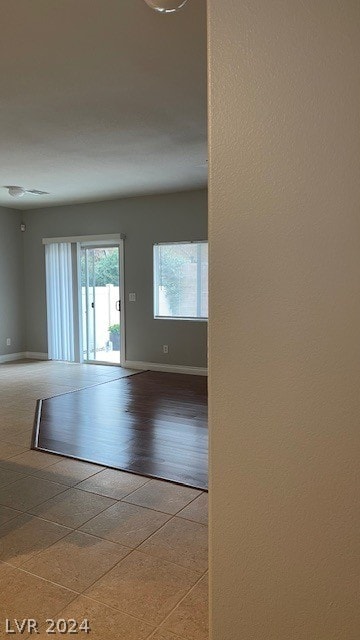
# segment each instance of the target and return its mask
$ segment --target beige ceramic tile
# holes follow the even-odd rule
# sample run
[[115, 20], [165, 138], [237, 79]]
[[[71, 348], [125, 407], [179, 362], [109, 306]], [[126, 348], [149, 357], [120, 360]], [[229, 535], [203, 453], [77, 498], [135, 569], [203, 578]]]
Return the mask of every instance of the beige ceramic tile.
[[[71, 637], [88, 638], [92, 640], [146, 640], [154, 627], [142, 621], [83, 596], [80, 596], [69, 605], [61, 612], [60, 617], [66, 620], [72, 619], [77, 620], [79, 625], [84, 620], [88, 620], [90, 629], [89, 635], [79, 632], [73, 636], [67, 635], [54, 637]], [[49, 640], [52, 636], [47, 634], [43, 624], [40, 628], [40, 634], [35, 636], [38, 640]]]
[[140, 546], [139, 550], [144, 552], [191, 569], [202, 574], [207, 570], [208, 558], [207, 546], [208, 538], [208, 532], [206, 526], [175, 517]]
[[170, 514], [175, 514], [182, 509], [198, 496], [200, 495], [200, 491], [168, 482], [157, 480], [152, 480], [124, 499], [127, 502], [159, 511]]
[[4, 438], [7, 442], [18, 445], [22, 445], [30, 449], [32, 438], [32, 429], [25, 429], [8, 435]]
[[169, 631], [165, 629], [164, 630], [160, 629], [161, 630], [156, 631], [150, 638], [149, 640], [184, 640], [184, 638], [179, 637], [181, 636], [176, 635]]
[[208, 640], [209, 633], [208, 620], [208, 580], [206, 575], [189, 593], [185, 598], [171, 614], [164, 624], [165, 628], [176, 633], [186, 640]]
[[64, 485], [53, 483], [33, 477], [28, 477], [19, 480], [5, 487], [0, 488], [0, 504], [18, 509], [21, 511], [25, 511], [49, 499], [55, 495], [65, 490]]
[[15, 510], [8, 507], [0, 506], [0, 526], [1, 526], [12, 519], [21, 514], [20, 513], [20, 512]]
[[208, 493], [203, 493], [186, 507], [178, 513], [178, 516], [206, 525], [208, 522]]
[[13, 466], [12, 468], [21, 472], [29, 474], [35, 470], [33, 469], [42, 469], [50, 466], [62, 460], [62, 458], [58, 456], [53, 455], [38, 451], [30, 450], [11, 458], [11, 460], [4, 464], [16, 465], [18, 469]]
[[180, 600], [196, 582], [198, 576], [194, 572], [153, 557], [134, 551], [88, 590], [87, 595], [92, 598], [136, 617], [154, 624], [160, 624]]
[[11, 483], [24, 477], [26, 475], [4, 468], [0, 467], [0, 487], [2, 487], [11, 484]]
[[9, 521], [0, 527], [0, 560], [11, 564], [15, 566], [20, 566], [36, 554], [45, 549], [72, 531], [70, 529], [24, 514], [22, 514], [17, 517]]
[[[8, 471], [23, 472], [22, 465], [30, 477], [25, 479], [11, 476], [13, 484], [0, 488], [0, 527], [17, 519], [19, 513], [15, 508], [30, 509], [46, 501], [49, 512], [45, 519], [71, 516], [71, 499], [62, 516], [53, 502], [52, 497], [81, 481], [89, 495], [93, 492], [134, 505], [136, 500], [141, 500], [139, 487], [146, 486], [148, 479], [136, 475], [107, 470], [87, 463], [51, 456], [51, 466], [42, 467], [48, 454], [30, 452], [25, 458], [19, 455], [29, 450], [36, 399], [95, 384], [101, 381], [118, 377], [118, 372], [105, 367], [95, 367], [52, 362], [28, 362], [0, 366], [0, 401], [2, 409], [0, 417], [0, 469], [4, 469], [1, 460], [8, 459], [6, 466]], [[122, 565], [123, 577], [121, 588], [130, 611], [126, 614], [120, 611], [119, 596], [116, 586], [117, 578], [112, 578], [114, 589], [109, 584], [100, 588], [113, 601], [116, 612], [102, 604], [83, 602], [84, 598], [78, 598], [73, 615], [80, 616], [85, 609], [95, 622], [95, 632], [102, 638], [125, 640], [144, 640], [151, 636], [153, 624], [159, 625], [195, 583], [199, 574], [168, 563], [152, 555], [152, 550], [151, 554], [135, 552], [129, 555], [142, 560], [126, 568], [127, 557], [101, 574], [98, 585]], [[52, 617], [70, 613], [72, 608], [65, 605], [76, 597], [75, 593], [8, 565], [0, 565], [0, 620], [6, 617]], [[109, 549], [93, 553], [93, 545], [83, 551], [84, 539], [65, 543], [70, 534], [64, 540], [64, 550], [60, 552], [59, 541], [26, 561], [27, 566], [42, 556], [46, 574], [54, 581], [62, 573], [77, 581], [87, 569], [86, 565], [95, 566], [94, 581], [97, 577], [98, 562], [102, 563], [101, 557], [108, 558]], [[145, 492], [145, 499], [153, 502], [138, 505], [173, 514], [183, 508], [181, 515], [190, 520], [204, 522], [202, 499], [197, 497], [187, 508], [188, 501], [179, 505], [179, 493], [165, 491], [167, 483], [153, 480], [153, 485], [161, 485], [161, 490]], [[100, 514], [93, 519], [94, 526], [99, 527], [97, 535], [114, 536], [124, 536], [131, 541], [130, 522], [136, 523], [136, 516], [122, 510], [122, 519], [118, 520], [115, 510], [104, 523]], [[33, 537], [34, 530], [28, 523], [27, 535], [20, 535], [16, 541], [18, 528], [14, 527], [14, 544], [25, 545], [18, 553], [31, 554], [41, 537], [44, 545], [48, 543], [47, 534]], [[151, 640], [189, 640], [181, 633], [175, 633], [166, 627], [158, 630]], [[147, 626], [131, 616], [137, 608], [149, 617], [153, 610], [156, 621]], [[87, 535], [87, 540], [97, 541], [94, 546], [111, 543]], [[37, 533], [47, 526], [58, 528], [51, 522], [44, 522]], [[170, 616], [171, 624], [175, 624], [175, 610]], [[93, 473], [102, 477], [94, 483]], [[149, 522], [143, 519], [144, 532]], [[146, 626], [145, 636], [139, 623]], [[74, 503], [75, 518], [79, 517]], [[135, 491], [134, 501], [129, 494]], [[5, 479], [6, 484], [10, 476], [9, 472]], [[113, 511], [111, 507], [102, 513]], [[139, 535], [135, 525], [135, 537]], [[83, 501], [79, 506], [79, 511], [84, 505]], [[55, 548], [55, 555], [49, 552]], [[185, 606], [189, 595], [183, 601]], [[26, 552], [26, 544], [31, 546]]]
[[33, 417], [29, 411], [35, 411], [36, 404], [32, 399], [30, 407], [29, 405], [29, 400], [23, 395], [20, 406], [18, 401], [12, 406], [7, 406], [9, 398], [9, 393], [7, 392], [3, 398], [2, 406], [3, 410], [0, 419], [0, 432], [5, 431], [9, 433], [15, 433], [27, 429], [32, 429], [33, 425]]
[[11, 435], [27, 429], [31, 429], [33, 426], [33, 416], [30, 412], [35, 412], [35, 403], [31, 400], [31, 408], [26, 406], [28, 404], [26, 399], [24, 397], [20, 405], [25, 405], [20, 407], [18, 402], [12, 407], [5, 408], [4, 403], [2, 403], [3, 412], [0, 421], [0, 433], [4, 433]]
[[62, 461], [57, 463], [46, 469], [36, 472], [35, 475], [51, 481], [70, 486], [73, 486], [103, 470], [104, 468], [100, 466], [80, 461], [69, 459], [63, 459]]
[[5, 460], [17, 455], [18, 455], [26, 451], [27, 451], [28, 447], [16, 444], [1, 441], [0, 444], [0, 460]]
[[80, 530], [134, 548], [140, 544], [153, 533], [157, 530], [168, 520], [169, 516], [144, 508], [129, 504], [119, 502], [88, 522]]
[[84, 523], [109, 507], [115, 503], [115, 501], [105, 497], [71, 488], [60, 494], [55, 496], [48, 501], [36, 507], [30, 509], [30, 512], [43, 518], [75, 529], [79, 527]]
[[5, 564], [0, 565], [0, 620], [3, 621], [7, 618], [15, 618], [19, 619], [28, 618], [34, 618], [40, 620], [55, 616], [68, 604], [77, 596], [73, 592], [48, 582]]
[[24, 569], [39, 576], [73, 590], [81, 592], [94, 582], [110, 569], [128, 553], [129, 549], [113, 543], [79, 532], [74, 532], [64, 538], [23, 565]]
[[146, 483], [149, 479], [133, 474], [110, 469], [107, 469], [78, 484], [77, 488], [96, 493], [119, 500]]

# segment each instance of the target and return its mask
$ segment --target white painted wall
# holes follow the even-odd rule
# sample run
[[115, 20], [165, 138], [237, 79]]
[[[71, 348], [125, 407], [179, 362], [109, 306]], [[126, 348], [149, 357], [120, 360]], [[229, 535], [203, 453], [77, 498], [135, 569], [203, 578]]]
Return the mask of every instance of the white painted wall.
[[212, 640], [358, 640], [360, 631], [359, 572], [360, 276], [360, 7], [359, 0], [209, 0], [210, 84], [210, 290], [211, 548]]

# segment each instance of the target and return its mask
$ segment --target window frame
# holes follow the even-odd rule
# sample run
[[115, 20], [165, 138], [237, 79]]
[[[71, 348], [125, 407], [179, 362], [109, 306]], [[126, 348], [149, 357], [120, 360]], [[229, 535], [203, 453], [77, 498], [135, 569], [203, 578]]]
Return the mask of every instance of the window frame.
[[156, 248], [159, 246], [194, 244], [198, 245], [201, 244], [208, 244], [208, 240], [185, 240], [181, 241], [170, 241], [154, 242], [153, 245], [153, 320], [171, 320], [180, 321], [203, 322], [208, 323], [208, 314], [206, 317], [178, 316], [160, 316], [155, 314], [155, 312], [158, 307], [158, 282], [157, 275], [158, 275], [157, 254]]

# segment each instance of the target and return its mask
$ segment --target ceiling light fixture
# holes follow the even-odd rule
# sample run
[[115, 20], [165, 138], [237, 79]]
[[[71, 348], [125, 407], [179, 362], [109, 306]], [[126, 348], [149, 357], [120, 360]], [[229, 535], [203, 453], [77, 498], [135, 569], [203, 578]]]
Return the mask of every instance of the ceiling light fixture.
[[36, 195], [40, 196], [43, 195], [48, 195], [48, 192], [43, 191], [34, 189], [32, 190], [27, 190], [22, 187], [15, 185], [4, 186], [7, 189], [10, 196], [16, 198], [20, 198], [24, 196], [25, 194]]
[[172, 13], [177, 11], [183, 7], [186, 4], [187, 0], [145, 0], [146, 4], [153, 9], [158, 12], [165, 13]]

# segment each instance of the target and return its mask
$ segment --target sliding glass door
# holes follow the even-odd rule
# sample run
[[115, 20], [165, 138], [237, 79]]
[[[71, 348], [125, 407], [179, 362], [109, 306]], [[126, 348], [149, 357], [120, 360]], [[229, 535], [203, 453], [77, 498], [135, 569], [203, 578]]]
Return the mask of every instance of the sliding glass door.
[[91, 363], [120, 364], [121, 340], [121, 321], [119, 257], [119, 246], [82, 246], [81, 251], [81, 293], [83, 361]]

